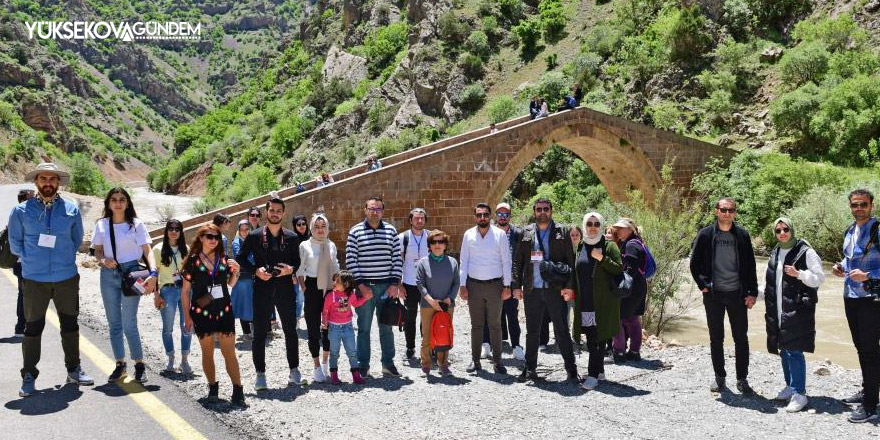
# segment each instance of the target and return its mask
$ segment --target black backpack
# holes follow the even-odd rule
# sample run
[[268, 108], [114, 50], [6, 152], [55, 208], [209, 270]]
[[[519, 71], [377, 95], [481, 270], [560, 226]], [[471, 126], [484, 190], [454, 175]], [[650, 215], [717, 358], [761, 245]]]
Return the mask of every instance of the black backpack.
[[11, 269], [17, 263], [18, 259], [17, 255], [12, 254], [9, 241], [9, 237], [8, 226], [0, 234], [0, 268]]

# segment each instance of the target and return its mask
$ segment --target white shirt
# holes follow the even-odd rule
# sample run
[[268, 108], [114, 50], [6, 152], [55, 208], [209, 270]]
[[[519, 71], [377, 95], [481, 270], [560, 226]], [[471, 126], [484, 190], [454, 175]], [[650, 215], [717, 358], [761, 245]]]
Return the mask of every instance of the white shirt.
[[[825, 278], [820, 257], [811, 247], [805, 255], [808, 270], [799, 271], [798, 279], [810, 288], [817, 288], [824, 282]], [[785, 259], [790, 250], [780, 248], [777, 257], [777, 265], [775, 273], [777, 316], [777, 323], [781, 326], [782, 304], [782, 281], [784, 273], [784, 267]]]
[[102, 245], [105, 258], [113, 259], [115, 254], [115, 259], [119, 264], [139, 260], [143, 255], [142, 245], [151, 244], [151, 240], [144, 224], [137, 218], [133, 218], [133, 225], [129, 225], [128, 223], [114, 224], [116, 247], [116, 254], [113, 253], [108, 225], [110, 219], [106, 218], [98, 219], [92, 238], [92, 246]]
[[[299, 247], [300, 261], [300, 266], [295, 274], [300, 277], [310, 277], [317, 278], [318, 263], [320, 257], [321, 245], [309, 239], [300, 243]], [[340, 269], [337, 257], [337, 248], [334, 242], [330, 241], [328, 237], [328, 244], [330, 251], [333, 268], [332, 270], [333, 274], [339, 273]]]
[[460, 282], [463, 287], [468, 277], [478, 280], [489, 280], [497, 278], [503, 278], [503, 285], [507, 286], [511, 285], [511, 258], [508, 238], [505, 231], [491, 224], [484, 238], [478, 231], [477, 225], [466, 231], [463, 237], [460, 258]]
[[429, 252], [428, 240], [427, 239], [428, 235], [426, 231], [422, 230], [421, 236], [414, 235], [411, 229], [400, 233], [398, 236], [402, 247], [403, 245], [405, 236], [408, 236], [406, 248], [402, 250], [402, 257], [404, 257], [403, 266], [403, 272], [402, 283], [413, 286], [417, 286], [417, 280], [416, 267], [420, 258], [428, 256]]

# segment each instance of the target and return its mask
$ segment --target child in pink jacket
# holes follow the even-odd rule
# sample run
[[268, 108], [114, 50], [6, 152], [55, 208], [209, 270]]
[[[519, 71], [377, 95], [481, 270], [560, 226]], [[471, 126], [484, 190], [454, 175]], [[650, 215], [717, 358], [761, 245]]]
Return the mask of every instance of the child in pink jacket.
[[338, 361], [341, 343], [344, 347], [349, 360], [353, 381], [357, 384], [363, 384], [364, 380], [360, 374], [355, 335], [352, 323], [353, 313], [353, 308], [361, 306], [367, 301], [372, 298], [372, 294], [364, 295], [359, 299], [355, 293], [354, 279], [350, 272], [344, 270], [334, 276], [334, 282], [333, 291], [325, 295], [322, 313], [322, 328], [327, 329], [330, 343], [330, 353], [329, 364], [331, 376], [331, 383], [335, 385], [341, 384], [338, 375]]

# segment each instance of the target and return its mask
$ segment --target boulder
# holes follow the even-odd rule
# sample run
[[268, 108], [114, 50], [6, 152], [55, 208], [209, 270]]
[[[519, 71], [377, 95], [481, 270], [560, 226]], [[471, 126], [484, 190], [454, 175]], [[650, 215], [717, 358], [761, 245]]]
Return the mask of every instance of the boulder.
[[368, 72], [366, 59], [362, 57], [345, 52], [334, 45], [329, 51], [323, 67], [323, 74], [325, 83], [334, 78], [346, 80], [354, 86], [367, 77]]
[[764, 49], [760, 55], [760, 62], [774, 63], [780, 59], [784, 52], [784, 49], [780, 47], [769, 47]]

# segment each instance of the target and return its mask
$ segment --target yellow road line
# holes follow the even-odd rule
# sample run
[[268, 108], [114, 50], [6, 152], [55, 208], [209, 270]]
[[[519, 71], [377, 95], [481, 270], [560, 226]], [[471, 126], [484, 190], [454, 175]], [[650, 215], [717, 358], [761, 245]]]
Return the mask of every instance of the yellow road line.
[[[174, 439], [207, 439], [203, 435], [178, 414], [151, 393], [147, 392], [141, 384], [133, 381], [119, 383], [120, 388], [148, 415], [152, 418], [170, 434]], [[111, 374], [115, 367], [115, 361], [105, 354], [80, 333], [80, 352], [90, 359], [105, 375]], [[46, 321], [56, 328], [60, 329], [59, 321], [56, 313], [51, 308], [47, 310]], [[16, 286], [17, 280], [11, 271], [7, 269], [0, 270], [12, 284]]]

